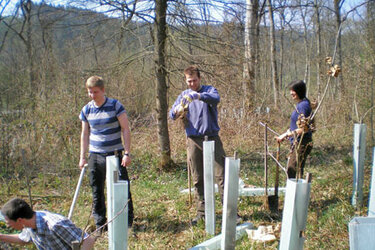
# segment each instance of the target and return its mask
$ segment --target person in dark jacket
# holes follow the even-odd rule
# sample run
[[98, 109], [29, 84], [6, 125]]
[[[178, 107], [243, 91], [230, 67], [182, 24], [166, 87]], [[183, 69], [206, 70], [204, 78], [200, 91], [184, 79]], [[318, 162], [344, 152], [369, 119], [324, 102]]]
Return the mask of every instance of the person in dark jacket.
[[288, 160], [287, 169], [288, 178], [295, 178], [298, 171], [298, 177], [302, 178], [303, 176], [305, 162], [307, 157], [312, 149], [312, 132], [309, 126], [309, 118], [312, 113], [311, 105], [309, 100], [306, 96], [306, 84], [301, 80], [291, 82], [288, 86], [292, 99], [295, 101], [296, 105], [295, 109], [292, 113], [290, 120], [290, 128], [284, 133], [276, 138], [277, 142], [281, 142], [286, 139], [290, 139], [290, 152]]

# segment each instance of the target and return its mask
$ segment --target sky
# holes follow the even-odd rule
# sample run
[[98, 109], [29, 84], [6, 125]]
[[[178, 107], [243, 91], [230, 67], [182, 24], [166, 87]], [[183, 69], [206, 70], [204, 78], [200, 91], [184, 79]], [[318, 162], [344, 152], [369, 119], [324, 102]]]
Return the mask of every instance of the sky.
[[[0, 10], [2, 10], [5, 4], [8, 3], [8, 4], [5, 10], [2, 14], [3, 15], [8, 15], [13, 12], [14, 9], [17, 4], [21, 0], [0, 0]], [[369, 1], [367, 0], [344, 0], [343, 8], [343, 14], [356, 6], [360, 5], [360, 4]], [[44, 0], [44, 2], [53, 4], [54, 5], [64, 5], [73, 1], [69, 0]], [[33, 3], [38, 3], [42, 2], [42, 0], [34, 0]], [[325, 0], [328, 4], [328, 2], [332, 2], [334, 0]], [[212, 9], [211, 14], [212, 14], [216, 11]], [[232, 0], [228, 0], [228, 2], [233, 2]], [[222, 0], [224, 1], [219, 1], [222, 2], [226, 2], [226, 0]], [[245, 1], [247, 0], [242, 0]]]

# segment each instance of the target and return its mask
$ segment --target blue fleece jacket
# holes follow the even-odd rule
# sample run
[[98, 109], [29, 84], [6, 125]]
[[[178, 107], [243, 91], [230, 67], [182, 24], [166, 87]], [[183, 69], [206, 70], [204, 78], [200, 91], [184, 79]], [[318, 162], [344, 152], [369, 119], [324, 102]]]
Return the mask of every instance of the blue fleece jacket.
[[[186, 116], [188, 123], [185, 129], [187, 137], [192, 137], [217, 136], [220, 129], [218, 125], [218, 117], [217, 106], [220, 101], [220, 97], [218, 91], [214, 87], [206, 85], [201, 85], [201, 89], [197, 92], [200, 94], [200, 100], [195, 100], [189, 104], [188, 111]], [[192, 91], [191, 89], [187, 89], [180, 94], [177, 98], [170, 111], [170, 118], [174, 120], [176, 119], [174, 112], [174, 108], [179, 104], [180, 104], [183, 97], [185, 95]]]

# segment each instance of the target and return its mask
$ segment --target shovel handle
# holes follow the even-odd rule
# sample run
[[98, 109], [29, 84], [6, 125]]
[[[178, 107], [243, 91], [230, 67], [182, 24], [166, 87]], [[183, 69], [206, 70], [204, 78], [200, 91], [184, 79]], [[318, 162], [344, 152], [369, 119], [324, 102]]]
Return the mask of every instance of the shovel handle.
[[[275, 184], [275, 188], [274, 193], [277, 197], [278, 195], [279, 179], [279, 168], [276, 164]], [[280, 150], [280, 142], [278, 142], [277, 151], [276, 158], [277, 162], [279, 162]]]
[[85, 172], [86, 168], [88, 165], [89, 164], [85, 164], [82, 169], [80, 175], [79, 179], [75, 192], [73, 199], [68, 216], [68, 219], [71, 219], [74, 209], [78, 196], [80, 188]]

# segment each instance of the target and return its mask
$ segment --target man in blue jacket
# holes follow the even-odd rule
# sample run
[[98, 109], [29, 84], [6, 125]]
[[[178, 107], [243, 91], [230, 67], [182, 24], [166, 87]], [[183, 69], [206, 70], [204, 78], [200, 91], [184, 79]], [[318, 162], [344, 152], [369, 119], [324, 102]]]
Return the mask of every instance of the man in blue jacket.
[[184, 70], [185, 80], [189, 89], [183, 91], [177, 98], [170, 111], [170, 118], [174, 120], [182, 116], [185, 121], [185, 129], [187, 137], [187, 147], [188, 163], [192, 172], [193, 182], [195, 188], [197, 204], [197, 216], [192, 220], [192, 224], [196, 225], [199, 220], [204, 218], [205, 207], [204, 202], [203, 164], [203, 141], [207, 135], [209, 141], [215, 141], [215, 178], [222, 198], [223, 195], [224, 185], [224, 176], [225, 154], [221, 140], [219, 136], [218, 115], [217, 106], [220, 101], [220, 97], [218, 92], [214, 87], [200, 84], [201, 78], [199, 69], [195, 66], [190, 66]]

